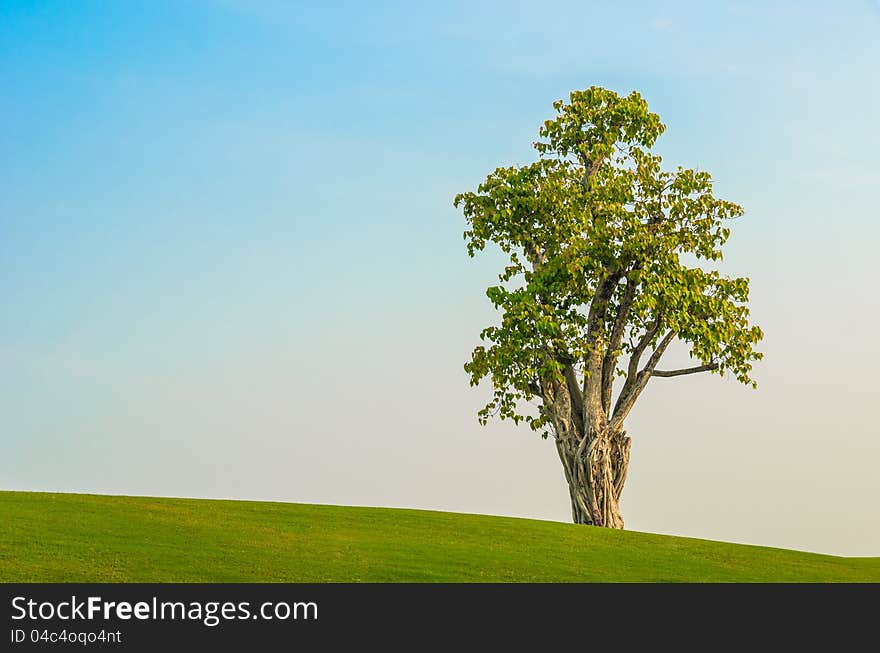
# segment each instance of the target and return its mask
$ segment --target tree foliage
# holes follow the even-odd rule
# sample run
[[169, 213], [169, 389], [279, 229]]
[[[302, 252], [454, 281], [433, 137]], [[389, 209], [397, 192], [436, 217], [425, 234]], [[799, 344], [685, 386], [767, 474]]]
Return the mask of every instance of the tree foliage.
[[[474, 192], [461, 193], [454, 198], [467, 220], [466, 245], [471, 257], [494, 242], [510, 260], [486, 295], [501, 313], [500, 324], [487, 327], [465, 368], [473, 385], [489, 376], [494, 388], [492, 399], [478, 414], [482, 423], [492, 416], [526, 422], [545, 436], [562, 437], [560, 417], [575, 425], [575, 439], [609, 428], [618, 431], [649, 379], [706, 371], [733, 377], [754, 387], [751, 364], [762, 356], [755, 348], [763, 333], [749, 321], [749, 279], [727, 277], [712, 268], [730, 234], [729, 221], [743, 213], [742, 207], [714, 195], [709, 173], [681, 167], [668, 172], [652, 148], [665, 127], [636, 91], [624, 97], [595, 86], [554, 103], [555, 115], [540, 127], [536, 161], [527, 165], [496, 168]], [[672, 340], [687, 342], [695, 367], [663, 372], [656, 367]], [[561, 415], [554, 388], [567, 390], [571, 415]], [[523, 400], [540, 399], [539, 412], [523, 410]], [[616, 377], [623, 377], [616, 401], [611, 397]]]

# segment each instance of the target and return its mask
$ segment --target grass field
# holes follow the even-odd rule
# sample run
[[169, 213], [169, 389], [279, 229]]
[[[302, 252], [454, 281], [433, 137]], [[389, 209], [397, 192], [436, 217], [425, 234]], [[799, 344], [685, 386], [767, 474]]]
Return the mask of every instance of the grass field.
[[880, 558], [841, 558], [793, 551], [522, 519], [410, 510], [362, 508], [279, 503], [12, 492], [0, 492], [0, 581], [7, 582], [471, 582], [641, 581], [645, 582], [764, 581], [880, 581]]

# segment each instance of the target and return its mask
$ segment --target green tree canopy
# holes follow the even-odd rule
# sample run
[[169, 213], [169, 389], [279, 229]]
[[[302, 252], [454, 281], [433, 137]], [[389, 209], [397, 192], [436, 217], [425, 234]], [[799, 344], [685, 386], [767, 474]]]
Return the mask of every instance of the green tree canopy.
[[[715, 197], [709, 173], [685, 168], [667, 172], [651, 149], [666, 127], [636, 91], [625, 97], [595, 86], [553, 103], [557, 115], [540, 126], [537, 161], [528, 165], [497, 168], [474, 192], [461, 193], [454, 198], [467, 220], [466, 243], [471, 257], [493, 242], [508, 256], [508, 263], [486, 295], [501, 313], [500, 324], [487, 327], [465, 368], [473, 385], [489, 376], [494, 388], [492, 399], [479, 413], [482, 423], [492, 415], [529, 423], [532, 429], [556, 438], [570, 487], [578, 464], [609, 448], [623, 447], [628, 464], [629, 441], [623, 434], [624, 421], [651, 377], [669, 377], [705, 371], [728, 375], [753, 386], [752, 363], [762, 357], [755, 349], [763, 333], [749, 322], [749, 279], [725, 277], [706, 263], [720, 260], [729, 233], [728, 221], [744, 213], [738, 204]], [[665, 371], [656, 369], [664, 353], [675, 338], [688, 344], [694, 367]], [[579, 519], [573, 494], [574, 520], [614, 526], [616, 505], [603, 516], [589, 507]], [[524, 410], [524, 400], [539, 399], [538, 412]], [[614, 379], [623, 377], [615, 400]], [[573, 458], [567, 462], [563, 454], [571, 449]]]

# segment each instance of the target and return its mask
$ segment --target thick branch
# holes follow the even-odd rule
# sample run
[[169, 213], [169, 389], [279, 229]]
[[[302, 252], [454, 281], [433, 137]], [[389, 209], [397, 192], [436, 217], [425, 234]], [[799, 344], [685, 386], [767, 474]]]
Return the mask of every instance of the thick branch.
[[585, 406], [585, 421], [597, 419], [603, 411], [602, 396], [602, 363], [605, 347], [603, 340], [602, 333], [608, 306], [617, 285], [623, 277], [623, 272], [613, 272], [604, 277], [597, 287], [590, 304], [587, 325], [587, 341], [589, 352], [585, 361], [583, 395]]
[[697, 373], [716, 370], [719, 366], [718, 363], [709, 363], [711, 364], [702, 365], [683, 369], [668, 371], [655, 370], [650, 374], [654, 377], [666, 378]]
[[564, 372], [567, 388], [571, 398], [573, 418], [576, 427], [580, 433], [584, 434], [584, 401], [578, 383], [576, 372], [572, 365], [566, 365]]
[[644, 351], [650, 344], [656, 335], [660, 328], [662, 318], [658, 315], [654, 321], [647, 329], [633, 350], [629, 361], [626, 379], [615, 406], [613, 414], [617, 414], [621, 404], [621, 400], [631, 392], [637, 382], [638, 370], [641, 357]]
[[623, 277], [623, 273], [617, 272], [608, 274], [598, 285], [595, 293], [590, 303], [590, 308], [588, 313], [587, 332], [588, 341], [591, 345], [595, 343], [602, 327], [610, 300], [617, 285]]
[[676, 335], [676, 331], [669, 331], [662, 339], [642, 370], [635, 375], [635, 380], [629, 390], [625, 387], [618, 399], [611, 422], [612, 428], [616, 430], [622, 429], [623, 423], [639, 396], [646, 386], [655, 368], [665, 351]]
[[642, 371], [644, 373], [651, 375], [663, 354], [676, 335], [676, 331], [669, 331], [664, 337], [658, 345], [656, 350], [652, 354]]
[[621, 344], [629, 314], [635, 298], [637, 283], [628, 279], [618, 310], [603, 360], [602, 369], [602, 400], [603, 410], [607, 413], [610, 409], [614, 375], [616, 369], [617, 357], [616, 353]]

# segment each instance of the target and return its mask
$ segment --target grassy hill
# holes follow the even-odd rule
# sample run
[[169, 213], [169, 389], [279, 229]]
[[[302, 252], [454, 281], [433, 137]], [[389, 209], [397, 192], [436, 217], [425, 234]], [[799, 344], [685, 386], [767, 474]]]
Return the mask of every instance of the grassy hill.
[[278, 503], [11, 492], [0, 492], [0, 582], [378, 582], [419, 581], [465, 582], [642, 581], [880, 581], [880, 558], [841, 558], [793, 551], [521, 519], [410, 510], [342, 507]]

